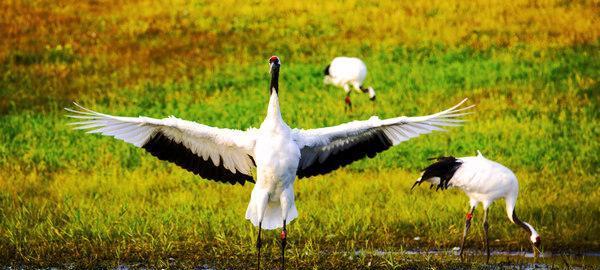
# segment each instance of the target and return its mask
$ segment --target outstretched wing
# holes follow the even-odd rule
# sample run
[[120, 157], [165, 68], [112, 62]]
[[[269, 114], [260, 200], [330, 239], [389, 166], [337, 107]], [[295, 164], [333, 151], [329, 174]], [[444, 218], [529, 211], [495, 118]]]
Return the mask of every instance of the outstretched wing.
[[441, 130], [445, 126], [457, 126], [466, 120], [456, 119], [470, 113], [464, 112], [475, 105], [459, 108], [467, 99], [464, 99], [458, 104], [446, 110], [428, 116], [391, 118], [382, 120], [375, 116], [366, 121], [355, 121], [336, 126], [309, 130], [294, 130], [295, 140], [299, 143], [301, 151], [301, 158], [298, 168], [297, 174], [299, 178], [315, 176], [321, 174], [325, 174], [365, 157], [373, 157], [378, 153], [411, 138], [437, 130]]
[[69, 124], [76, 125], [75, 129], [90, 130], [86, 133], [98, 133], [119, 139], [144, 149], [160, 159], [172, 162], [185, 169], [207, 179], [234, 184], [239, 183], [243, 185], [245, 181], [254, 182], [252, 175], [252, 170], [255, 166], [253, 158], [253, 152], [255, 137], [251, 131], [245, 131], [216, 128], [172, 117], [157, 119], [146, 117], [121, 117], [104, 114], [90, 110], [75, 103], [79, 110], [64, 108], [73, 114], [66, 116], [82, 120]]

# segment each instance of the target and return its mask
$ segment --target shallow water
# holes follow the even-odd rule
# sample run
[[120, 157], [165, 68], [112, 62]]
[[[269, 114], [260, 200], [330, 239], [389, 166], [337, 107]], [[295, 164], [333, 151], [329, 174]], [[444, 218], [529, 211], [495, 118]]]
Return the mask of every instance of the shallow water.
[[[525, 270], [534, 269], [596, 269], [600, 267], [600, 252], [562, 253], [544, 252], [536, 259], [533, 258], [534, 254], [532, 252], [518, 251], [497, 251], [491, 251], [490, 265], [485, 269], [521, 269]], [[352, 252], [323, 252], [323, 255], [329, 255], [333, 254], [346, 256], [351, 260], [357, 257], [368, 256], [382, 256], [406, 257], [410, 260], [420, 261], [427, 257], [445, 257], [449, 260], [459, 259], [458, 254], [459, 248], [449, 250], [411, 250], [395, 251], [373, 250], [368, 251], [364, 250], [359, 250]], [[464, 254], [466, 262], [481, 263], [485, 263], [486, 258], [484, 253], [479, 250], [466, 250]], [[145, 268], [134, 265], [120, 265], [113, 270], [145, 269]], [[217, 270], [207, 265], [199, 265], [193, 268], [195, 270]], [[32, 269], [25, 267], [0, 267], [3, 270]], [[75, 269], [72, 267], [67, 266], [60, 268], [44, 268], [53, 270], [66, 269]], [[169, 259], [173, 264], [175, 259]]]

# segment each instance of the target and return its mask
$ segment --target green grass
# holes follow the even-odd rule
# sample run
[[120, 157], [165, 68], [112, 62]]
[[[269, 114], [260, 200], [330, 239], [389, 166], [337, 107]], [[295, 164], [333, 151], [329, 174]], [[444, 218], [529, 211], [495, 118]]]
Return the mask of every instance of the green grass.
[[[429, 114], [448, 107], [467, 97], [477, 105], [465, 126], [412, 139], [371, 159], [359, 161], [332, 174], [295, 182], [299, 218], [289, 226], [289, 256], [292, 268], [365, 267], [371, 261], [371, 268], [456, 267], [479, 267], [478, 261], [461, 263], [454, 257], [417, 257], [416, 262], [403, 256], [361, 256], [353, 258], [337, 253], [364, 250], [448, 249], [458, 245], [468, 205], [466, 197], [458, 190], [434, 192], [424, 188], [408, 191], [429, 157], [441, 155], [472, 156], [476, 150], [514, 170], [521, 183], [517, 207], [521, 218], [534, 226], [542, 236], [544, 251], [599, 251], [600, 186], [598, 179], [600, 164], [600, 110], [599, 106], [600, 48], [597, 36], [573, 35], [562, 27], [556, 36], [532, 37], [505, 45], [502, 32], [466, 44], [435, 37], [429, 25], [421, 41], [417, 34], [405, 33], [410, 43], [370, 40], [359, 24], [346, 27], [367, 41], [357, 42], [350, 36], [336, 37], [334, 18], [320, 17], [322, 24], [300, 16], [290, 20], [272, 19], [285, 24], [287, 31], [267, 33], [259, 37], [226, 36], [228, 29], [253, 34], [269, 28], [269, 20], [254, 21], [255, 15], [243, 11], [239, 21], [212, 21], [198, 15], [213, 10], [207, 7], [193, 7], [190, 17], [195, 23], [169, 35], [165, 31], [176, 24], [144, 7], [139, 15], [142, 26], [155, 19], [157, 32], [136, 30], [131, 20], [120, 26], [115, 22], [129, 12], [119, 10], [115, 16], [84, 8], [78, 22], [98, 30], [103, 22], [89, 14], [99, 13], [111, 38], [88, 44], [86, 29], [72, 22], [53, 30], [32, 27], [18, 36], [17, 45], [6, 47], [0, 53], [0, 246], [0, 262], [40, 266], [73, 264], [84, 267], [113, 266], [120, 262], [167, 266], [171, 257], [182, 267], [205, 264], [235, 268], [254, 263], [255, 228], [243, 218], [253, 185], [233, 186], [204, 180], [121, 141], [70, 130], [64, 109], [73, 99], [90, 108], [115, 115], [163, 117], [172, 115], [214, 126], [243, 129], [261, 124], [268, 100], [268, 58], [272, 53], [282, 57], [281, 100], [284, 118], [291, 127], [309, 128], [333, 125], [377, 115], [381, 117]], [[353, 94], [354, 113], [344, 114], [343, 90], [322, 85], [322, 68], [337, 54], [359, 55], [369, 66], [367, 85], [374, 85], [379, 97], [374, 107], [365, 96]], [[503, 202], [491, 206], [490, 231], [494, 250], [529, 250], [526, 233], [506, 219]], [[28, 10], [43, 21], [69, 21], [69, 4], [64, 14], [49, 7]], [[277, 257], [277, 232], [265, 232], [265, 263], [275, 268]], [[481, 249], [482, 230], [478, 211], [470, 237], [470, 246]], [[189, 29], [213, 27], [217, 36], [198, 36]], [[312, 34], [299, 38], [296, 32], [304, 26], [314, 28]], [[206, 63], [194, 50], [195, 44], [208, 51]], [[386, 30], [369, 21], [375, 36], [382, 37]], [[69, 41], [68, 29], [82, 42]], [[115, 51], [103, 49], [104, 44], [115, 44]], [[168, 46], [160, 40], [166, 36], [174, 43]], [[143, 37], [122, 34], [144, 32]], [[320, 12], [311, 5], [306, 12]], [[269, 37], [282, 38], [268, 44]], [[46, 18], [35, 12], [50, 12]], [[385, 8], [368, 11], [384, 12]]]

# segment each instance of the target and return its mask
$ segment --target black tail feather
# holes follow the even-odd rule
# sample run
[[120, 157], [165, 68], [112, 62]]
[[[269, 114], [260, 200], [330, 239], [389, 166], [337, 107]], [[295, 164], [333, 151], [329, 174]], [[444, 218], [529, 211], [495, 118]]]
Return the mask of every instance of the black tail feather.
[[441, 188], [443, 190], [448, 188], [449, 182], [452, 178], [457, 169], [461, 166], [462, 162], [454, 157], [450, 156], [441, 156], [439, 157], [431, 158], [427, 160], [437, 160], [435, 162], [424, 169], [421, 179], [424, 180], [436, 177], [440, 178], [440, 182], [436, 188], [436, 191]]
[[329, 68], [330, 70], [330, 65], [327, 65], [325, 69], [324, 70], [324, 75], [330, 75]]

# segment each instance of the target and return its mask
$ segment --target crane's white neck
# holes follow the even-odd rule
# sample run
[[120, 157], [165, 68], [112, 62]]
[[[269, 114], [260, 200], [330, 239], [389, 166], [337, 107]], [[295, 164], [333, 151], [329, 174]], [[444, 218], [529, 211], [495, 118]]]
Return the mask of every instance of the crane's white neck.
[[267, 119], [276, 120], [281, 120], [282, 118], [280, 108], [277, 91], [272, 91], [271, 93], [267, 114]]

